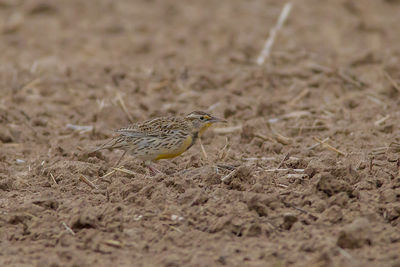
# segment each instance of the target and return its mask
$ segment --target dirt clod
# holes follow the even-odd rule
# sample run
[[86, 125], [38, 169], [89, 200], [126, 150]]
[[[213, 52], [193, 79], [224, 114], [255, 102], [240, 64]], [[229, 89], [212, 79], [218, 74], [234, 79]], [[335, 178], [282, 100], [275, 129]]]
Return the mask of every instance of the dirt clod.
[[268, 207], [264, 204], [261, 201], [257, 196], [253, 196], [247, 203], [249, 210], [254, 211], [260, 216], [268, 216]]
[[325, 172], [317, 175], [318, 183], [317, 181], [316, 189], [325, 193], [327, 196], [331, 196], [340, 192], [344, 192], [351, 196], [352, 194], [353, 189], [346, 181], [340, 180], [338, 178], [327, 172]]
[[360, 248], [366, 245], [371, 245], [371, 229], [369, 221], [365, 218], [358, 218], [351, 223], [343, 227], [343, 228], [340, 232], [337, 241], [337, 245], [345, 249], [351, 249]]
[[80, 211], [72, 218], [71, 219], [71, 225], [73, 230], [78, 230], [78, 231], [85, 228], [96, 228], [97, 226], [97, 220], [96, 216], [93, 211], [92, 211], [88, 209], [83, 209], [85, 210]]
[[4, 127], [5, 128], [0, 128], [0, 141], [4, 143], [9, 143], [13, 141], [13, 138], [9, 130], [10, 129], [8, 129]]
[[284, 213], [283, 219], [284, 217], [284, 221], [282, 227], [282, 228], [286, 230], [290, 230], [293, 224], [298, 221], [297, 215], [296, 217], [294, 214], [286, 213], [285, 215]]

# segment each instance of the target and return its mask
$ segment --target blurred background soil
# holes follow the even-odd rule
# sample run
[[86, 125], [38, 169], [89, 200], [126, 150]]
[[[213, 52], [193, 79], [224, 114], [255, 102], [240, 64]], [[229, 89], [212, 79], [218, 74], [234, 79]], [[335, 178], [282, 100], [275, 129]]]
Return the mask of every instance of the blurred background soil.
[[[255, 62], [285, 3], [277, 0], [206, 0], [64, 1], [0, 0], [0, 265], [5, 266], [371, 266], [400, 266], [400, 177], [399, 173], [400, 77], [400, 0], [382, 0], [303, 0], [293, 1], [293, 8], [272, 49], [272, 53], [263, 66], [258, 66]], [[165, 173], [149, 178], [140, 162], [127, 156], [119, 167], [130, 172], [111, 169], [120, 156], [121, 151], [103, 151], [89, 157], [83, 153], [113, 136], [113, 129], [138, 121], [166, 115], [183, 115], [194, 110], [203, 110], [229, 120], [228, 125], [216, 126], [202, 137], [208, 157], [203, 157], [199, 144], [178, 158], [157, 163], [157, 167]], [[91, 181], [92, 187], [82, 181], [82, 176]]]

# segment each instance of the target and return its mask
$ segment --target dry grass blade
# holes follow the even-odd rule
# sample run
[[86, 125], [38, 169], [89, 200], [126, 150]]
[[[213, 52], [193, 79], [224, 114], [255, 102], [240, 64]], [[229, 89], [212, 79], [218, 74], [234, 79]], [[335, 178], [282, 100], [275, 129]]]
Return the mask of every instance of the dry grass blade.
[[208, 107], [207, 111], [211, 112], [212, 111], [220, 105], [222, 104], [219, 102], [216, 103]]
[[50, 173], [50, 175], [52, 179], [53, 183], [54, 182], [57, 186], [58, 184], [55, 179], [52, 173]]
[[294, 98], [288, 103], [289, 106], [293, 106], [303, 98], [309, 94], [310, 92], [311, 91], [307, 88], [302, 91]]
[[310, 150], [314, 149], [315, 148], [320, 145], [321, 145], [321, 142], [324, 143], [330, 140], [330, 138], [328, 137], [326, 138], [320, 142], [317, 143], [307, 148]]
[[126, 106], [124, 101], [123, 98], [122, 98], [120, 93], [118, 91], [117, 96], [118, 104], [119, 104], [121, 108], [127, 116], [131, 123], [135, 122], [134, 121]]
[[206, 152], [202, 143], [201, 138], [199, 138], [199, 143], [201, 148], [202, 154], [204, 160], [208, 160], [208, 156]]
[[70, 123], [66, 124], [66, 128], [71, 129], [75, 131], [80, 131], [78, 132], [83, 133], [88, 132], [93, 130], [93, 126], [91, 125], [79, 125], [69, 124]]
[[293, 126], [294, 127], [290, 126], [289, 125], [288, 129], [298, 130], [301, 134], [302, 132], [319, 131], [325, 131], [329, 129], [327, 126], [301, 126], [297, 127]]
[[[296, 111], [289, 113], [282, 116], [281, 117], [282, 119], [295, 118], [306, 117], [311, 116], [311, 113], [308, 111]], [[302, 95], [306, 91], [302, 91], [304, 92], [300, 93], [298, 97]], [[309, 91], [305, 93], [307, 93], [310, 91], [307, 89], [305, 90]], [[289, 106], [292, 101], [293, 103], [293, 99], [289, 104]], [[303, 98], [306, 94], [303, 96], [302, 96]]]
[[377, 104], [381, 106], [385, 109], [386, 109], [387, 105], [383, 100], [381, 100], [375, 96], [373, 95], [367, 95], [367, 99], [368, 99]]
[[271, 138], [267, 136], [257, 133], [255, 133], [254, 136], [255, 137], [262, 139], [264, 141], [268, 141], [273, 142], [275, 141]]
[[239, 125], [230, 127], [214, 128], [213, 130], [214, 132], [220, 134], [225, 134], [234, 132], [242, 130], [242, 125]]
[[344, 70], [338, 70], [337, 75], [344, 81], [355, 86], [356, 87], [361, 89], [363, 87], [363, 83], [354, 79], [347, 74], [346, 74]]
[[292, 4], [293, 3], [289, 2], [284, 5], [278, 20], [276, 24], [270, 31], [270, 35], [268, 39], [267, 39], [265, 43], [262, 51], [257, 59], [257, 63], [258, 65], [262, 65], [265, 61], [265, 59], [269, 57], [271, 49], [273, 45], [278, 32], [282, 27], [287, 18], [290, 13], [292, 6]]
[[98, 187], [85, 177], [84, 175], [80, 174], [79, 179], [93, 189], [97, 189], [98, 191]]
[[398, 83], [384, 70], [383, 69], [383, 73], [385, 77], [398, 92], [400, 92], [400, 87]]
[[103, 110], [105, 106], [105, 100], [103, 99], [99, 100], [98, 98], [96, 101], [96, 102], [98, 105], [98, 110], [99, 112]]
[[184, 233], [178, 228], [170, 225], [170, 228], [180, 233]]
[[228, 154], [230, 150], [230, 146], [229, 144], [228, 139], [226, 136], [226, 141], [224, 146], [219, 153], [218, 158], [219, 160], [223, 160]]
[[224, 169], [232, 171], [236, 169], [236, 167], [230, 165], [220, 164], [215, 165], [218, 167], [216, 168]]
[[222, 178], [221, 177], [221, 181], [225, 183], [229, 183], [232, 177], [237, 173], [238, 169], [236, 169], [234, 170], [227, 175]]
[[109, 246], [117, 248], [122, 248], [123, 246], [123, 245], [120, 241], [114, 240], [103, 240], [103, 243]]
[[104, 179], [109, 176], [115, 173], [116, 172], [115, 168], [114, 170], [100, 177], [100, 179]]
[[324, 142], [316, 137], [313, 137], [313, 139], [320, 143], [322, 146], [323, 147], [324, 147], [337, 153], [341, 155], [345, 156], [347, 155], [343, 152], [328, 144]]
[[170, 83], [170, 81], [169, 80], [165, 80], [163, 81], [149, 84], [149, 88], [148, 89], [152, 91], [154, 90], [155, 91], [159, 91], [159, 90], [164, 88], [168, 86]]
[[67, 231], [72, 235], [73, 235], [74, 237], [75, 233], [65, 222], [62, 222], [62, 224]]
[[290, 157], [290, 153], [288, 152], [279, 164], [276, 169], [282, 168], [281, 167], [285, 161], [289, 159]]
[[275, 130], [270, 123], [267, 123], [267, 126], [269, 130], [273, 133], [274, 137], [277, 142], [282, 144], [284, 145], [288, 145], [292, 143], [292, 139], [285, 136], [284, 136]]
[[303, 172], [306, 170], [304, 169], [295, 169], [285, 168], [281, 168], [279, 169], [275, 168], [273, 169], [264, 169], [265, 172], [277, 172], [290, 171], [299, 172]]
[[298, 207], [294, 205], [289, 203], [285, 203], [285, 205], [289, 206], [305, 214], [307, 214], [313, 218], [316, 219], [318, 219], [318, 217], [313, 214], [312, 213], [308, 211]]
[[258, 157], [260, 158], [254, 157], [246, 158], [242, 157], [244, 158], [240, 158], [244, 161], [273, 161], [277, 159], [274, 157]]
[[329, 74], [335, 71], [333, 70], [335, 69], [329, 68], [331, 67], [324, 66], [314, 62], [311, 62], [307, 64], [307, 67], [311, 69], [312, 71], [319, 72], [323, 72]]
[[380, 119], [374, 122], [375, 127], [376, 126], [379, 126], [384, 123], [384, 122], [390, 118], [390, 115], [389, 114]]
[[113, 170], [121, 172], [132, 175], [134, 175], [134, 176], [138, 174], [134, 172], [126, 169], [118, 168], [114, 167]]
[[24, 86], [22, 87], [21, 91], [24, 91], [28, 89], [34, 88], [39, 84], [41, 83], [41, 78], [37, 78], [33, 80]]
[[342, 255], [349, 260], [354, 261], [354, 259], [351, 255], [351, 254], [347, 252], [347, 251], [343, 249], [338, 246], [337, 249], [340, 253]]

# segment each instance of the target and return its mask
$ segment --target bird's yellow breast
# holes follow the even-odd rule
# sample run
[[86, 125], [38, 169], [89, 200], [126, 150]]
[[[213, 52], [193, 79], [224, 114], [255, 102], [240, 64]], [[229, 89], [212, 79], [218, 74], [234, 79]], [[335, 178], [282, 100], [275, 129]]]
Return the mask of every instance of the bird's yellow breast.
[[203, 125], [199, 132], [199, 136], [200, 136], [213, 124], [211, 123], [207, 123]]
[[172, 158], [176, 157], [180, 155], [184, 152], [192, 145], [193, 141], [193, 139], [191, 135], [189, 135], [182, 143], [179, 147], [171, 149], [168, 151], [164, 151], [157, 156], [155, 160]]

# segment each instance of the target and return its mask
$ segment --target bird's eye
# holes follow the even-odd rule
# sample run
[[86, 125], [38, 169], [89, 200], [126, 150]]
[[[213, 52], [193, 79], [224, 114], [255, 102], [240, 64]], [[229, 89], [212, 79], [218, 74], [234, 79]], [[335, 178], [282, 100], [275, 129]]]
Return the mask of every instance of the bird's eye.
[[201, 115], [200, 120], [204, 120], [205, 118], [206, 117], [202, 116]]

